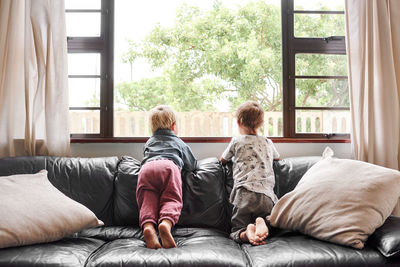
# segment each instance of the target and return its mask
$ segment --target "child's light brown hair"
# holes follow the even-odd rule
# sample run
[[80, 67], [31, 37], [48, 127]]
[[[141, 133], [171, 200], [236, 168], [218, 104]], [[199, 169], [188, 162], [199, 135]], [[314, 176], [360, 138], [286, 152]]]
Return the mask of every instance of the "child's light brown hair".
[[253, 101], [246, 101], [239, 106], [236, 112], [237, 121], [243, 126], [252, 130], [256, 130], [261, 127], [264, 122], [264, 111], [262, 107], [257, 102]]
[[177, 122], [177, 117], [175, 111], [170, 107], [166, 105], [159, 105], [150, 110], [150, 122], [152, 133], [159, 129], [171, 129], [172, 125]]

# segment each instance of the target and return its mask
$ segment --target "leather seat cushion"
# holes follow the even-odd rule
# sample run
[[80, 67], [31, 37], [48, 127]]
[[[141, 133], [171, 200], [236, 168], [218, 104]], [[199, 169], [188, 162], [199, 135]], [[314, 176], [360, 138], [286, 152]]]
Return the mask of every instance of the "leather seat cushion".
[[87, 266], [182, 266], [246, 266], [247, 260], [245, 255], [238, 244], [230, 239], [227, 233], [219, 230], [199, 228], [174, 228], [173, 235], [178, 247], [171, 249], [159, 249], [157, 250], [147, 249], [141, 232], [139, 228], [121, 227], [122, 228], [105, 229], [101, 232], [82, 232], [83, 235], [94, 235], [98, 238], [104, 238], [110, 240], [91, 256]]
[[17, 266], [15, 267], [34, 266], [59, 266], [80, 267], [85, 265], [91, 254], [101, 247], [105, 242], [99, 239], [80, 237], [82, 238], [68, 237], [61, 240], [49, 243], [45, 243], [18, 247], [6, 248], [0, 250], [0, 266], [8, 267]]
[[252, 246], [248, 244], [241, 245], [248, 258], [252, 266], [341, 266], [381, 266], [386, 263], [386, 258], [376, 250], [367, 246], [362, 250], [361, 254], [359, 250], [318, 240], [308, 236], [302, 235], [296, 232], [291, 232], [287, 231], [284, 235], [271, 237], [266, 240], [267, 244], [262, 246]]

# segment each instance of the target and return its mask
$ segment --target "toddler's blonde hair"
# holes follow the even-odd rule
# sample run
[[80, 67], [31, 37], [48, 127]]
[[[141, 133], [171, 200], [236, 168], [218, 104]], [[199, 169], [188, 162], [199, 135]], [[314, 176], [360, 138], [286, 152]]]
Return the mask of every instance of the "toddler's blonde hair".
[[150, 110], [150, 119], [149, 117], [152, 133], [159, 129], [171, 129], [172, 125], [177, 122], [177, 117], [175, 111], [170, 107], [166, 105], [159, 105]]
[[260, 104], [254, 101], [246, 101], [239, 106], [236, 112], [236, 116], [239, 123], [245, 127], [250, 129], [252, 130], [256, 130], [261, 127], [264, 122], [264, 111]]

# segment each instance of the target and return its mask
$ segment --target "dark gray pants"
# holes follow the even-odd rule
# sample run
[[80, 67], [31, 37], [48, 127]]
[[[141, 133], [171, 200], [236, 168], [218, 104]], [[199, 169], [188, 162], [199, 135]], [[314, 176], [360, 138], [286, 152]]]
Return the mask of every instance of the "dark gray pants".
[[240, 239], [240, 233], [246, 230], [247, 226], [251, 223], [255, 223], [255, 219], [258, 217], [262, 217], [265, 221], [267, 215], [269, 216], [274, 204], [270, 198], [264, 194], [250, 191], [242, 187], [233, 190], [230, 198], [232, 202], [233, 207], [231, 220], [232, 226], [230, 238], [239, 243], [243, 243]]

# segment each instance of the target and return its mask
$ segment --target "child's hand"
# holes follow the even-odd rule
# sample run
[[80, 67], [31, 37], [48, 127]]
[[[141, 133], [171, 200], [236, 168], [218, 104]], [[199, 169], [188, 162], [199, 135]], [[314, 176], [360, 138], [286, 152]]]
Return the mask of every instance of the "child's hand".
[[221, 160], [222, 165], [224, 165], [228, 162], [222, 157], [220, 157], [220, 162]]

